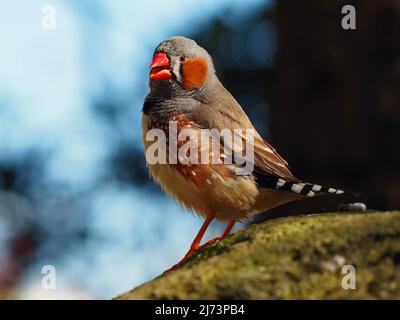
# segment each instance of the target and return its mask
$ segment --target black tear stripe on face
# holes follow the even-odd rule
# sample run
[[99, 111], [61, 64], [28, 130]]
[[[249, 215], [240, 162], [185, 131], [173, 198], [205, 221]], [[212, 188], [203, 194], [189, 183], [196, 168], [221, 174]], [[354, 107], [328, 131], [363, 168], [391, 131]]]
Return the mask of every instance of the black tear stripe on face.
[[179, 66], [179, 70], [180, 80], [177, 80], [183, 88], [183, 83], [184, 79], [183, 74], [183, 62], [179, 60], [180, 62]]

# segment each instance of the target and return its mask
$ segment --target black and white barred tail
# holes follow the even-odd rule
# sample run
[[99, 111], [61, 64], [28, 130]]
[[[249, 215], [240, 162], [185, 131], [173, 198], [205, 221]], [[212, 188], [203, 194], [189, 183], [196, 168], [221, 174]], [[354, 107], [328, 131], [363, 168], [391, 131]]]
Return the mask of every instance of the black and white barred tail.
[[333, 194], [340, 195], [345, 193], [345, 190], [329, 187], [324, 187], [320, 185], [302, 182], [294, 182], [285, 180], [281, 178], [277, 178], [275, 185], [275, 189], [293, 192], [298, 194], [302, 194], [308, 197], [313, 197], [319, 194]]
[[308, 197], [313, 197], [317, 195], [328, 194], [332, 194], [339, 195], [348, 193], [353, 194], [354, 193], [343, 190], [331, 187], [325, 187], [317, 184], [313, 184], [304, 182], [296, 182], [290, 181], [280, 178], [270, 176], [262, 175], [256, 175], [256, 180], [258, 185], [262, 187], [271, 189], [275, 189], [301, 194]]

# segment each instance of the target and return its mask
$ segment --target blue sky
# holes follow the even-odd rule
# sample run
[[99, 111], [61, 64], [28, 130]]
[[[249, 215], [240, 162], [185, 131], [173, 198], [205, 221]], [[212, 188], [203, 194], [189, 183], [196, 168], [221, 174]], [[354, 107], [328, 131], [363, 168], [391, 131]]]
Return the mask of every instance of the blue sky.
[[[0, 147], [0, 160], [14, 159], [31, 148], [40, 149], [48, 155], [49, 162], [45, 174], [49, 183], [63, 183], [74, 189], [84, 189], [97, 179], [114, 139], [92, 114], [91, 106], [94, 98], [100, 96], [106, 84], [129, 98], [131, 108], [126, 116], [131, 125], [126, 127], [126, 135], [132, 143], [141, 144], [140, 111], [148, 86], [148, 67], [154, 47], [162, 40], [173, 35], [194, 33], [213, 16], [222, 14], [227, 7], [232, 8], [228, 23], [238, 23], [243, 16], [256, 10], [264, 3], [260, 0], [168, 1], [29, 1], [17, 0], [4, 3], [0, 12], [0, 40], [3, 45], [0, 54]], [[109, 241], [92, 240], [83, 247], [77, 246], [69, 250], [61, 262], [46, 261], [46, 253], [31, 269], [20, 284], [20, 296], [25, 298], [50, 297], [75, 298], [79, 297], [108, 298], [154, 277], [181, 258], [201, 224], [202, 220], [186, 213], [167, 197], [153, 199], [151, 194], [138, 188], [111, 185], [97, 189], [88, 196], [89, 226], [100, 240], [105, 238]], [[40, 267], [47, 263], [56, 265], [58, 285], [57, 292], [44, 292], [40, 286]], [[56, 10], [56, 30], [41, 29], [42, 7], [46, 4], [53, 5]], [[0, 233], [8, 227], [0, 220]], [[160, 219], [165, 220], [160, 231]]]

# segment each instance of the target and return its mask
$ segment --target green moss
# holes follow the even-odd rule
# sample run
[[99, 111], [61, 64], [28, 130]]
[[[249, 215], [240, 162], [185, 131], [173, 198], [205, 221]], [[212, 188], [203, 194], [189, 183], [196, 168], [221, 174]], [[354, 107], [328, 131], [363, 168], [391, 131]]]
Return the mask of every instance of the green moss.
[[[253, 225], [198, 253], [179, 269], [162, 276], [116, 298], [119, 299], [326, 299], [343, 299], [400, 298], [400, 212], [376, 212], [359, 214], [349, 213], [333, 213], [276, 219], [257, 225]], [[353, 265], [356, 269], [356, 290], [344, 290], [341, 285], [344, 275], [341, 271], [344, 264]]]

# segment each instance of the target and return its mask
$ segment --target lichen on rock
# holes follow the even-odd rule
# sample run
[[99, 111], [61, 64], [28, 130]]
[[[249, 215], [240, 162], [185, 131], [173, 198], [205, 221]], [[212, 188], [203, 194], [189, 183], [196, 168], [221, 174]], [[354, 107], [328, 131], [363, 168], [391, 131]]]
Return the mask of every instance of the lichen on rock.
[[[196, 254], [178, 270], [165, 274], [130, 291], [117, 297], [117, 299], [400, 299], [400, 211], [390, 212], [348, 213], [329, 213], [276, 219], [253, 225], [230, 236], [226, 239]], [[352, 265], [355, 269], [356, 289], [344, 289], [341, 284], [347, 273], [342, 273], [344, 265]]]

